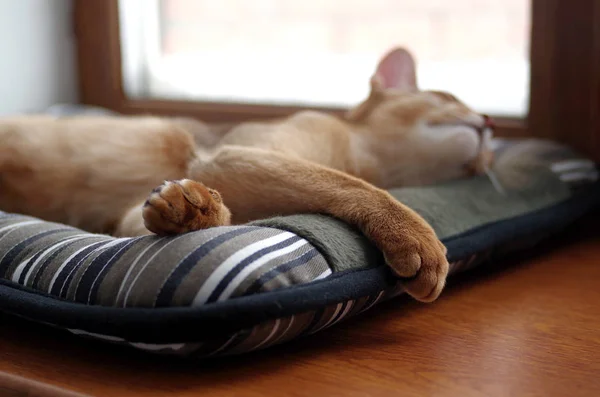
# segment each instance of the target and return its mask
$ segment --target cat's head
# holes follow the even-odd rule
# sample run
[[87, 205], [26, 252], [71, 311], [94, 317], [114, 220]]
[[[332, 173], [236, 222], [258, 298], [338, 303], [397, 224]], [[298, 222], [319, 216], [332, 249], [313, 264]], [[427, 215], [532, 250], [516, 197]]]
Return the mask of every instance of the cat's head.
[[371, 79], [371, 89], [369, 97], [362, 103], [347, 113], [346, 117], [349, 122], [362, 127], [362, 137], [385, 163], [386, 169], [383, 184], [390, 186], [400, 186], [429, 184], [476, 174], [483, 174], [485, 167], [489, 166], [493, 157], [490, 146], [493, 124], [490, 118], [471, 109], [450, 93], [435, 91], [423, 91], [418, 89], [415, 62], [410, 53], [406, 49], [398, 48], [386, 54], [379, 63]]

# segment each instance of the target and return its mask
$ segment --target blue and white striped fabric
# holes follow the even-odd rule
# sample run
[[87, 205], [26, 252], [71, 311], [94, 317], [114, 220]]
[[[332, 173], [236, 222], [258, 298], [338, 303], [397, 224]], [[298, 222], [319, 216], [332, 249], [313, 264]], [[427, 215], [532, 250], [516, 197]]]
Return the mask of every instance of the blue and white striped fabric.
[[[342, 321], [368, 310], [380, 302], [396, 297], [405, 292], [399, 282], [394, 286], [363, 297], [325, 306], [319, 309], [285, 317], [265, 321], [249, 329], [243, 329], [233, 333], [199, 342], [158, 344], [133, 342], [117, 337], [92, 333], [79, 329], [68, 329], [71, 333], [80, 336], [103, 340], [111, 343], [133, 347], [140, 350], [168, 355], [183, 356], [189, 356], [201, 358], [224, 355], [233, 355], [262, 349], [294, 339], [301, 336], [313, 334], [329, 328]], [[479, 265], [488, 255], [487, 251], [450, 264], [450, 274], [458, 273]]]
[[326, 261], [316, 249], [304, 239], [290, 232], [275, 229], [252, 226], [223, 227], [167, 238], [149, 236], [134, 238], [116, 238], [88, 233], [63, 225], [41, 221], [33, 218], [0, 213], [0, 277], [61, 299], [87, 304], [120, 307], [156, 307], [201, 305], [309, 282], [326, 277], [332, 273]]

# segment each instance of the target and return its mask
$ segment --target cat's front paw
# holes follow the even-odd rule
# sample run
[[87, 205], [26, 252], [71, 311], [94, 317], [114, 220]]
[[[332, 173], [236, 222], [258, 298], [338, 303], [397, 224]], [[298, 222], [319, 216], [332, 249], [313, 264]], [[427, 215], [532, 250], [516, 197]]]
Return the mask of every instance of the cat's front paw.
[[179, 234], [202, 229], [230, 224], [231, 214], [223, 202], [219, 193], [212, 189], [206, 187], [202, 184], [188, 179], [176, 181], [168, 181], [153, 191], [144, 205], [143, 212], [144, 223], [147, 229], [159, 235], [168, 235]]
[[401, 280], [406, 292], [418, 300], [424, 302], [430, 302], [436, 300], [444, 288], [449, 269], [449, 264], [446, 257], [447, 249], [437, 237], [433, 229], [415, 213], [403, 209], [398, 212], [403, 215], [399, 217], [390, 214], [370, 228], [373, 240], [383, 253], [387, 264]]
[[403, 279], [403, 285], [406, 291], [418, 301], [429, 302], [436, 300], [444, 288], [449, 268], [449, 264], [446, 258], [446, 248], [437, 238], [434, 233], [408, 233], [398, 235], [398, 239], [403, 241], [400, 249], [392, 249], [384, 254], [386, 261], [396, 275]]

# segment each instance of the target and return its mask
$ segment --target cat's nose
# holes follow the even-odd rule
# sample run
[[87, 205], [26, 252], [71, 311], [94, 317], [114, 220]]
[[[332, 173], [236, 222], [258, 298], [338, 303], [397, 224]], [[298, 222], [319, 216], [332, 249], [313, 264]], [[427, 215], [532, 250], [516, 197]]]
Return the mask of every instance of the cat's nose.
[[493, 120], [490, 116], [486, 115], [483, 115], [484, 120], [484, 124], [483, 126], [484, 130], [486, 128], [493, 129], [495, 128], [495, 124]]
[[483, 123], [476, 127], [478, 134], [483, 135], [488, 131], [488, 133], [491, 129], [492, 133], [495, 127], [495, 124], [492, 119], [492, 118], [485, 114], [480, 116], [483, 118]]

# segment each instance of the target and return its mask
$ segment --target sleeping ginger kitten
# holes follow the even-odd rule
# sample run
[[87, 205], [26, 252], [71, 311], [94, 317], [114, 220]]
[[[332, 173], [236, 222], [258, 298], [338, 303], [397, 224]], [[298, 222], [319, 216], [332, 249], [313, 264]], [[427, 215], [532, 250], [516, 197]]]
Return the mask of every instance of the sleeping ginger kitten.
[[382, 58], [371, 80], [371, 93], [365, 101], [341, 118], [314, 111], [301, 112], [284, 119], [266, 123], [250, 122], [237, 125], [211, 147], [196, 147], [190, 127], [195, 123], [154, 117], [81, 117], [56, 119], [49, 117], [19, 117], [0, 120], [0, 209], [68, 224], [93, 232], [124, 236], [136, 236], [151, 233], [168, 235], [278, 215], [301, 213], [323, 213], [336, 217], [357, 227], [381, 249], [389, 266], [404, 282], [407, 292], [420, 301], [434, 301], [442, 291], [448, 270], [445, 248], [429, 225], [417, 214], [396, 200], [384, 190], [393, 187], [433, 183], [480, 173], [492, 160], [483, 135], [492, 130], [487, 117], [475, 113], [448, 93], [419, 91], [416, 85], [415, 62], [405, 49], [395, 49]]

